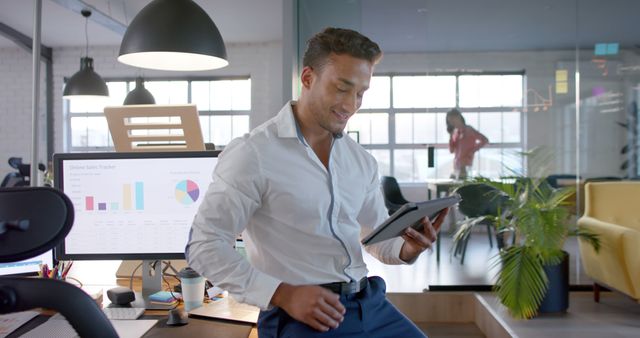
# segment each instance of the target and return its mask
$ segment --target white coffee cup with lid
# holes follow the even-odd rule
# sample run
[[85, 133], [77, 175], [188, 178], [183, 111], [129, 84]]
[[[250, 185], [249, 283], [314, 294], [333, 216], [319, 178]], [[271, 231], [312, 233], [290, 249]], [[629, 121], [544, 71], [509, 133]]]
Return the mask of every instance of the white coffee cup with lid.
[[180, 278], [185, 311], [189, 311], [197, 308], [203, 305], [204, 291], [205, 281], [203, 277], [199, 275], [196, 271], [189, 267], [185, 267], [178, 274], [179, 278]]

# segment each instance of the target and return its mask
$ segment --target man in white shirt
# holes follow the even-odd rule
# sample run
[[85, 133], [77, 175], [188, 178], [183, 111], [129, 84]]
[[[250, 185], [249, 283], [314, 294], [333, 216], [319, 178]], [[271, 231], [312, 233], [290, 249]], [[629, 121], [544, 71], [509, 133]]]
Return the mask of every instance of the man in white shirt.
[[[348, 120], [360, 107], [364, 92], [368, 89], [374, 66], [382, 54], [377, 44], [357, 32], [345, 29], [328, 28], [310, 39], [303, 60], [300, 101], [287, 103], [276, 116], [243, 137], [233, 140], [221, 154], [213, 175], [213, 179], [193, 223], [186, 254], [190, 266], [240, 301], [258, 306], [262, 309], [258, 324], [259, 337], [359, 337], [363, 336], [424, 337], [423, 333], [386, 300], [384, 281], [378, 277], [367, 277], [360, 240], [388, 217], [379, 186], [377, 163], [369, 153], [343, 133]], [[403, 236], [365, 247], [370, 254], [386, 264], [410, 264], [434, 242], [445, 212], [441, 213], [433, 225], [425, 218], [423, 233], [409, 228]], [[248, 261], [233, 249], [236, 236], [243, 231]]]

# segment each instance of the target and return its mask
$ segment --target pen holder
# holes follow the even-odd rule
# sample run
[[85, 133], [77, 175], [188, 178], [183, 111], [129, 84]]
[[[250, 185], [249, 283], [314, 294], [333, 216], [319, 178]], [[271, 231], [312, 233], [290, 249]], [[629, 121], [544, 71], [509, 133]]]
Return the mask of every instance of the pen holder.
[[55, 279], [61, 280], [72, 279], [77, 283], [82, 284], [74, 278], [69, 277], [68, 274], [74, 262], [61, 262], [55, 266], [51, 270], [47, 264], [42, 264], [38, 273], [38, 276], [42, 278]]

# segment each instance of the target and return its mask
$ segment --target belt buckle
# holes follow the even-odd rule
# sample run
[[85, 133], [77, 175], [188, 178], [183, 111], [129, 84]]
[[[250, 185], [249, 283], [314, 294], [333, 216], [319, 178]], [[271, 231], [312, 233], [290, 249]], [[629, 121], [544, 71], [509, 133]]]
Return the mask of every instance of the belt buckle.
[[340, 293], [345, 294], [350, 294], [358, 292], [356, 289], [357, 289], [357, 283], [355, 282], [351, 282], [343, 284], [342, 292]]
[[342, 284], [341, 293], [344, 294], [350, 294], [357, 293], [362, 290], [361, 289], [360, 285], [361, 285], [362, 280], [358, 281], [354, 281], [347, 283]]

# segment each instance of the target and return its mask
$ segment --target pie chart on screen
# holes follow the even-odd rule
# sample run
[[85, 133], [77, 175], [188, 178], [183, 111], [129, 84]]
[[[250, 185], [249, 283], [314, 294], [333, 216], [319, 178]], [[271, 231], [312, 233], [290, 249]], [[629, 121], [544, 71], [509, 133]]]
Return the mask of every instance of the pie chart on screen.
[[200, 193], [198, 185], [193, 181], [188, 179], [179, 182], [176, 186], [175, 191], [175, 197], [178, 202], [184, 205], [190, 205], [197, 201]]

